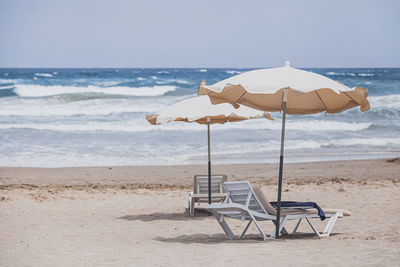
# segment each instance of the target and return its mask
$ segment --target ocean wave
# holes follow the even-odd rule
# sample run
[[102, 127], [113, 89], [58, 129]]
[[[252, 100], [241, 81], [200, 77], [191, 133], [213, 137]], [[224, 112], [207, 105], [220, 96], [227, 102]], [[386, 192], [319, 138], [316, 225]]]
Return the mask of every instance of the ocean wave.
[[116, 85], [120, 84], [120, 81], [98, 81], [93, 83], [96, 85], [106, 87], [116, 86]]
[[366, 77], [371, 77], [375, 75], [371, 73], [349, 73], [339, 72], [335, 72], [329, 71], [331, 72], [327, 72], [326, 75], [335, 76], [349, 76], [353, 77], [357, 76]]
[[396, 94], [396, 95], [373, 96], [369, 96], [368, 99], [370, 103], [371, 107], [371, 111], [373, 111], [379, 109], [391, 109], [400, 110], [400, 94]]
[[[143, 114], [133, 114], [129, 116], [131, 119], [137, 118], [145, 124], [146, 124], [143, 113], [155, 113], [178, 101], [194, 95], [186, 96], [168, 96], [152, 99], [150, 102], [148, 98], [87, 98], [81, 95], [61, 95], [49, 98], [4, 98], [0, 100], [0, 119], [9, 116], [18, 117], [18, 120], [30, 120], [34, 117], [40, 117], [49, 120], [53, 117], [88, 116], [106, 116], [111, 115], [116, 116], [120, 114], [133, 113], [141, 113]], [[89, 119], [83, 117], [81, 119]]]
[[157, 74], [169, 74], [169, 72], [167, 71], [158, 71]]
[[241, 74], [242, 72], [241, 71], [231, 70], [227, 70], [226, 73], [229, 74]]
[[0, 79], [0, 84], [7, 84], [16, 83], [19, 81], [16, 79]]
[[166, 94], [166, 93], [175, 91], [178, 88], [174, 86], [164, 86], [142, 87], [125, 87], [121, 86], [109, 87], [104, 87], [94, 86], [90, 85], [86, 87], [72, 86], [59, 86], [61, 85], [53, 86], [31, 85], [29, 84], [17, 84], [14, 90], [19, 96], [26, 97], [42, 97], [58, 95], [67, 94], [78, 94], [93, 93], [109, 95], [116, 95], [139, 96], [160, 96]]
[[[28, 128], [41, 130], [70, 131], [98, 131], [135, 132], [158, 131], [205, 131], [204, 124], [176, 122], [156, 126], [148, 124], [144, 117], [134, 119], [130, 124], [125, 121], [112, 123], [108, 122], [89, 122], [86, 120], [79, 124], [56, 124], [38, 123], [34, 124], [30, 123], [4, 124], [0, 126], [4, 128]], [[315, 132], [328, 131], [358, 131], [363, 130], [371, 126], [371, 123], [351, 123], [327, 122], [322, 128], [320, 122], [314, 122], [309, 121], [305, 122], [288, 122], [286, 126], [287, 130], [311, 131]], [[254, 120], [249, 121], [224, 124], [224, 125], [215, 124], [211, 127], [213, 131], [239, 129], [246, 130], [276, 130], [278, 133], [281, 129], [281, 124], [278, 122], [267, 122], [261, 123]], [[144, 111], [145, 107], [141, 107], [137, 110], [133, 107], [129, 109], [122, 108], [118, 109], [114, 108], [100, 109], [93, 108], [84, 110], [69, 111], [65, 108], [56, 109], [53, 116], [78, 115], [82, 112], [86, 115], [106, 115], [114, 112], [116, 113]], [[38, 115], [48, 116], [48, 110], [41, 111], [38, 109], [31, 111], [31, 116]], [[19, 112], [14, 110], [14, 114], [24, 116], [26, 112]], [[8, 112], [12, 113], [13, 111]]]
[[189, 84], [189, 82], [185, 80], [176, 80], [177, 83], [182, 84]]
[[200, 69], [197, 71], [202, 72], [207, 72], [207, 69]]
[[0, 90], [10, 90], [14, 88], [16, 86], [13, 84], [3, 84], [1, 85], [0, 86]]
[[53, 77], [53, 74], [49, 73], [36, 73], [33, 75], [37, 76], [42, 77]]
[[[286, 124], [286, 129], [290, 130], [311, 131], [359, 131], [364, 130], [368, 128], [373, 125], [373, 123], [367, 122], [355, 123], [357, 122], [343, 122], [331, 120], [330, 119], [324, 120], [298, 120], [294, 119], [292, 120], [288, 120]], [[274, 121], [264, 125], [264, 129], [277, 130], [281, 129], [281, 123], [277, 121]]]
[[[286, 140], [285, 145], [285, 150], [305, 150], [310, 149], [333, 148], [355, 147], [359, 146], [373, 148], [378, 148], [392, 145], [396, 146], [400, 146], [400, 138], [346, 138], [319, 140], [310, 140], [304, 139]], [[218, 155], [221, 150], [221, 154], [230, 153], [235, 154], [238, 150], [242, 153], [249, 152], [258, 153], [276, 151], [280, 151], [280, 140], [271, 140], [263, 142], [237, 143], [228, 144], [230, 145], [218, 143], [214, 144], [214, 155]]]
[[321, 147], [344, 147], [359, 146], [380, 147], [391, 145], [400, 145], [400, 138], [386, 138], [374, 137], [372, 138], [357, 138], [339, 139], [333, 140], [326, 142], [323, 144], [321, 144]]
[[337, 75], [341, 75], [342, 76], [347, 74], [343, 73], [331, 72], [327, 72], [326, 75], [332, 75], [330, 76]]
[[9, 116], [24, 117], [28, 119], [34, 117], [48, 118], [55, 117], [86, 116], [104, 116], [128, 113], [154, 113], [166, 107], [166, 105], [162, 103], [138, 103], [134, 104], [130, 102], [119, 102], [113, 105], [103, 101], [86, 101], [84, 102], [77, 102], [62, 104], [37, 103], [27, 106], [23, 104], [17, 105], [0, 106], [0, 112], [1, 116]]
[[54, 123], [18, 123], [0, 124], [0, 129], [23, 129], [44, 130], [55, 131], [78, 132], [91, 132], [95, 131], [114, 132], [142, 132], [149, 131], [152, 125], [147, 126], [133, 125], [129, 125], [107, 122], [95, 122], [87, 121], [84, 123], [78, 123], [74, 124], [70, 123], [66, 124]]

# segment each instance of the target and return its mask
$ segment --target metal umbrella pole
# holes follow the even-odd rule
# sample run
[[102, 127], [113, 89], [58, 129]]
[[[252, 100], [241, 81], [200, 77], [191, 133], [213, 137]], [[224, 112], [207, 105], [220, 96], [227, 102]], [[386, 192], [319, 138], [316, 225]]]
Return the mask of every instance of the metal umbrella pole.
[[210, 145], [210, 119], [208, 116], [207, 121], [208, 139], [208, 203], [211, 204], [211, 162]]
[[279, 237], [280, 222], [281, 202], [282, 183], [283, 169], [284, 149], [285, 130], [286, 116], [287, 95], [287, 90], [284, 90], [283, 94], [282, 111], [283, 109], [282, 123], [281, 140], [280, 157], [279, 174], [278, 187], [277, 208], [276, 225], [275, 238]]

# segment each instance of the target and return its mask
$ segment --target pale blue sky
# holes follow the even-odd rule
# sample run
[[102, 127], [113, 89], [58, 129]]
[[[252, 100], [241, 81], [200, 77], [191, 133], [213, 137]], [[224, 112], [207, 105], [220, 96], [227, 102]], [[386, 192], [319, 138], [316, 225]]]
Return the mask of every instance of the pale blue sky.
[[182, 0], [114, 1], [86, 0], [0, 0], [0, 67], [260, 67], [281, 66], [286, 59], [299, 67], [400, 67], [400, 1], [391, 0], [359, 1], [228, 1], [208, 0], [196, 1]]

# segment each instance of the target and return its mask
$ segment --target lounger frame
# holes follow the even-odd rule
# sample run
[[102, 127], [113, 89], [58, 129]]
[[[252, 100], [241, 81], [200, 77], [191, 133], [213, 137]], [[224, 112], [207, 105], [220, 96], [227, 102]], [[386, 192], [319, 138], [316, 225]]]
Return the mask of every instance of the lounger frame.
[[[193, 192], [190, 192], [188, 198], [188, 209], [191, 216], [194, 216], [194, 209], [196, 202], [199, 206], [201, 202], [202, 203], [208, 203], [208, 175], [195, 175], [193, 182], [194, 188]], [[227, 175], [211, 175], [211, 188], [212, 196], [211, 203], [216, 203], [214, 202], [220, 203], [224, 201], [227, 195], [224, 190], [223, 183], [227, 181]]]
[[[227, 192], [227, 196], [224, 203], [207, 205], [205, 208], [213, 214], [224, 231], [228, 239], [243, 239], [251, 223], [255, 224], [263, 239], [264, 240], [275, 238], [275, 228], [269, 236], [265, 234], [258, 221], [265, 221], [269, 220], [276, 224], [276, 216], [268, 213], [261, 203], [248, 181], [241, 181], [239, 182], [228, 182], [224, 183], [224, 187]], [[337, 219], [343, 217], [343, 213], [339, 211], [332, 213], [325, 213], [327, 219], [329, 218], [328, 222], [323, 232], [319, 232], [310, 219], [319, 218], [318, 214], [310, 213], [306, 210], [313, 207], [303, 206], [305, 207], [287, 208], [281, 208], [282, 211], [294, 211], [298, 214], [293, 214], [281, 215], [279, 233], [282, 235], [287, 235], [289, 234], [284, 226], [288, 220], [298, 220], [290, 234], [295, 234], [302, 220], [305, 219], [318, 237], [328, 237], [330, 234]], [[225, 220], [225, 218], [239, 219], [243, 221], [247, 220], [248, 222], [240, 235], [236, 236]]]

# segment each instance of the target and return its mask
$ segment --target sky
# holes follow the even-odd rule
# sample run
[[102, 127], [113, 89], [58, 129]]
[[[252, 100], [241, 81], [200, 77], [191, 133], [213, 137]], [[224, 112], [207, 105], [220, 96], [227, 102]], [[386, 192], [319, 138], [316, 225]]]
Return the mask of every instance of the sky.
[[272, 1], [204, 0], [200, 1], [178, 0], [145, 0], [141, 1], [129, 0], [0, 0], [0, 67], [74, 67], [78, 68], [105, 67], [181, 68], [200, 67], [226, 67], [249, 68], [281, 66], [287, 59], [295, 67], [400, 67], [400, 1], [393, 0], [315, 1]]

